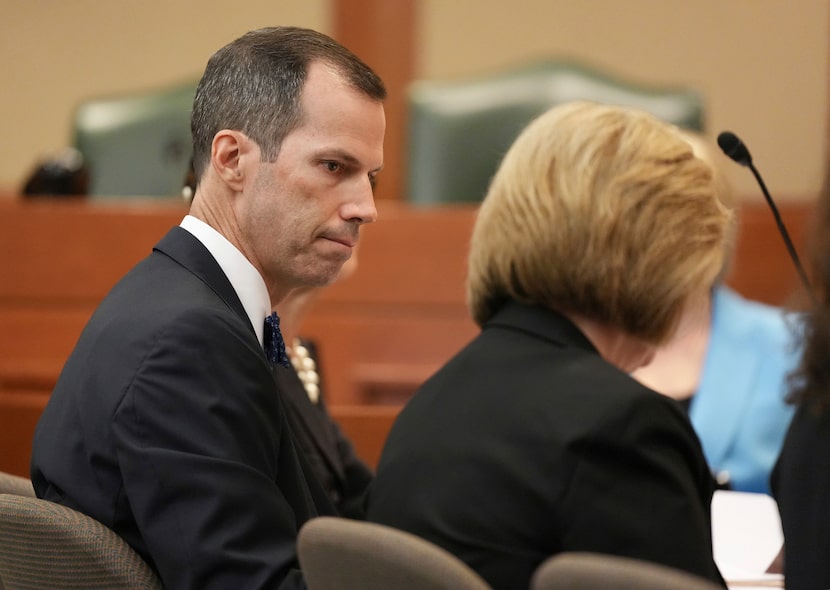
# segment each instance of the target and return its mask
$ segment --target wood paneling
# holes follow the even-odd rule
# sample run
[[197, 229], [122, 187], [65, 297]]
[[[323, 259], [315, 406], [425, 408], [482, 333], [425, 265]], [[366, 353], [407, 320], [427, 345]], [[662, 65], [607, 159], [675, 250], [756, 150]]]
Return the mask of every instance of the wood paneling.
[[403, 195], [406, 127], [406, 90], [413, 77], [415, 68], [416, 12], [419, 0], [336, 0], [332, 3], [334, 20], [334, 37], [365, 61], [383, 78], [389, 93], [385, 105], [387, 124], [384, 154], [385, 166], [379, 177], [377, 196], [382, 199], [398, 199]]
[[[771, 304], [799, 308], [803, 306], [807, 295], [801, 284], [795, 267], [775, 223], [773, 215], [764, 201], [753, 203], [744, 202], [740, 210], [737, 241], [730, 273], [727, 276], [727, 282], [746, 296]], [[803, 265], [808, 266], [806, 243], [813, 219], [814, 204], [801, 202], [786, 202], [779, 205], [779, 212]]]
[[[414, 208], [398, 201], [379, 202], [380, 222], [363, 228], [357, 272], [348, 279], [333, 285], [323, 293], [303, 326], [303, 334], [317, 342], [329, 406], [366, 460], [374, 464], [395, 414], [418, 386], [478, 332], [466, 312], [464, 284], [468, 243], [476, 212], [473, 206]], [[0, 198], [0, 470], [26, 475], [33, 429], [64, 362], [90, 314], [114, 283], [151, 249], [172, 225], [179, 223], [185, 211], [181, 204], [79, 201], [28, 201]], [[797, 276], [765, 203], [744, 204], [734, 264], [728, 282], [747, 296], [774, 304], [788, 304], [799, 287]], [[780, 209], [796, 244], [800, 247], [812, 210], [812, 204], [788, 203]]]

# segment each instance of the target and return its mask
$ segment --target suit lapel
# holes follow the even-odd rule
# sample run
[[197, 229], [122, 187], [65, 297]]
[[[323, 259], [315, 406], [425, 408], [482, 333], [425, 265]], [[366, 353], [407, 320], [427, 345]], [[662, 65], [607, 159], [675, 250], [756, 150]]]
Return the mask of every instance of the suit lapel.
[[242, 304], [229, 280], [211, 254], [199, 240], [188, 231], [180, 227], [173, 227], [153, 249], [167, 256], [175, 261], [198, 277], [221, 298], [224, 303], [241, 317], [256, 337], [256, 335]]
[[345, 477], [338, 454], [332, 431], [321, 410], [311, 403], [300, 380], [293, 368], [277, 367], [273, 371], [280, 392], [290, 409], [293, 428], [297, 437], [307, 441], [307, 444], [314, 447], [333, 473], [337, 474], [338, 479], [342, 482]]

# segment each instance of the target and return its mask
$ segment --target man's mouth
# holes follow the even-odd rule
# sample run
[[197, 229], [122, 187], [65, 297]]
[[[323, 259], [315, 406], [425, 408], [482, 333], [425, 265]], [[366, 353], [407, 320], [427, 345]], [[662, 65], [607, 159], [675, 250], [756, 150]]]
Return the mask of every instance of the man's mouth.
[[321, 235], [322, 238], [342, 245], [347, 247], [352, 248], [356, 245], [357, 241], [357, 237], [326, 234]]

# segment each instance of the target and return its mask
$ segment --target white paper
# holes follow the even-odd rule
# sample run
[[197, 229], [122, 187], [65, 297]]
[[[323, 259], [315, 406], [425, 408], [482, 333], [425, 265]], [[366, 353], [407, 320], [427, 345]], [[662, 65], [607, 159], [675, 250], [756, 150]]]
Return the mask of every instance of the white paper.
[[783, 537], [779, 513], [774, 499], [765, 494], [727, 491], [715, 491], [711, 507], [714, 559], [729, 587], [737, 589], [783, 587], [783, 577], [778, 574], [766, 574], [767, 569], [782, 547]]

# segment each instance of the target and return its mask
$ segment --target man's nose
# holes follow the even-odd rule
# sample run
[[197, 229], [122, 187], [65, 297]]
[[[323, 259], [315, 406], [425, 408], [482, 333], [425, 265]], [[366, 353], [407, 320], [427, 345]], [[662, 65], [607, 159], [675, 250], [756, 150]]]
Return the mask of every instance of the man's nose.
[[349, 221], [354, 221], [359, 224], [374, 223], [377, 219], [377, 210], [375, 204], [373, 189], [368, 177], [365, 182], [361, 184], [353, 198], [345, 206], [343, 212], [343, 217]]

